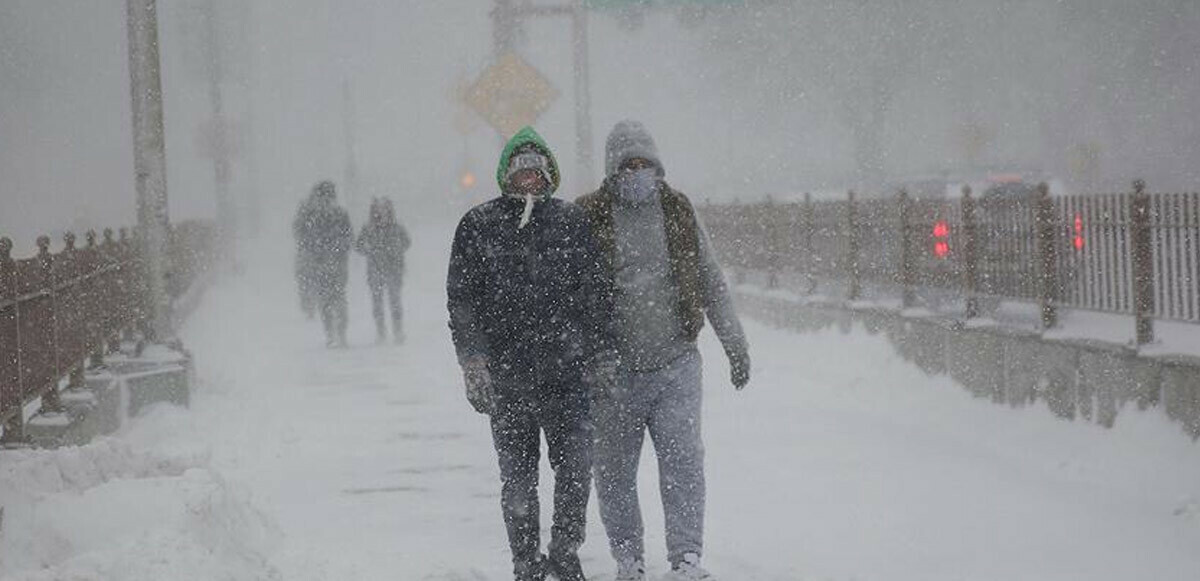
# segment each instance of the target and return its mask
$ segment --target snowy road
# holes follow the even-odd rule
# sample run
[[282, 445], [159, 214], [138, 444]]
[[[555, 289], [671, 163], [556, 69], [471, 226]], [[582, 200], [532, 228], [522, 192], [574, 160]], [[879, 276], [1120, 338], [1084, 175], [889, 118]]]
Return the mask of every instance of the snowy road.
[[[20, 579], [111, 579], [497, 580], [510, 578], [498, 500], [498, 477], [486, 422], [465, 403], [446, 328], [442, 287], [447, 230], [419, 226], [407, 285], [408, 345], [376, 347], [361, 280], [352, 287], [351, 350], [324, 350], [317, 323], [305, 321], [295, 306], [289, 260], [282, 252], [249, 262], [245, 273], [212, 289], [184, 334], [196, 354], [201, 381], [191, 410], [157, 409], [126, 433], [80, 450], [15, 455], [0, 472], [0, 497], [33, 499], [34, 510], [10, 510], [0, 547], [0, 577]], [[705, 425], [709, 489], [706, 564], [725, 581], [993, 579], [1197, 579], [1200, 571], [1200, 448], [1154, 414], [1124, 413], [1114, 430], [1058, 421], [1042, 408], [1013, 410], [972, 398], [946, 378], [929, 378], [893, 354], [886, 340], [861, 332], [800, 335], [748, 323], [756, 376], [743, 394], [731, 390], [722, 353], [707, 330], [701, 345], [706, 361]], [[651, 574], [663, 573], [664, 552], [653, 462], [642, 462]], [[583, 565], [593, 579], [610, 579], [613, 571], [593, 501]], [[57, 470], [56, 490], [34, 493]]]

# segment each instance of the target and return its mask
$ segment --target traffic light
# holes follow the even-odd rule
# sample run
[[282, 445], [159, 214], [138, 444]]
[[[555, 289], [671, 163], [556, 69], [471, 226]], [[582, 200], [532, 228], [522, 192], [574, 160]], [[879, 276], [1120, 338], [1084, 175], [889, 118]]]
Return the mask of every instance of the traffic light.
[[949, 235], [950, 231], [949, 224], [944, 220], [939, 220], [934, 223], [932, 233], [934, 240], [934, 253], [937, 258], [944, 259], [948, 257], [950, 251], [949, 240]]
[[473, 172], [466, 170], [460, 178], [460, 186], [465, 190], [470, 190], [476, 185], [477, 179]]

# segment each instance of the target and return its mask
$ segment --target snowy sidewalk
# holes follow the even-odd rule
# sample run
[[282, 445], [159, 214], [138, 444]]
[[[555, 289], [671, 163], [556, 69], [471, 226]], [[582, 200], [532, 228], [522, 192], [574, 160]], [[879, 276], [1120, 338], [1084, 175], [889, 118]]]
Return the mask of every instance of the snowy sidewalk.
[[[445, 323], [443, 280], [449, 231], [431, 226], [417, 229], [406, 292], [408, 344], [376, 347], [360, 271], [351, 275], [351, 350], [329, 351], [323, 348], [318, 324], [299, 315], [285, 252], [251, 263], [245, 274], [214, 287], [184, 332], [202, 378], [190, 410], [156, 409], [126, 433], [80, 449], [0, 455], [0, 501], [9, 506], [0, 542], [0, 578], [71, 579], [503, 580], [511, 578], [498, 501], [499, 482], [487, 424], [465, 402]], [[747, 322], [756, 374], [745, 393], [732, 392], [722, 351], [707, 330], [701, 343], [706, 362], [705, 423], [709, 492], [706, 565], [724, 581], [996, 579], [1196, 579], [1200, 568], [1200, 448], [1151, 413], [1124, 412], [1113, 430], [1059, 421], [1041, 407], [1013, 410], [974, 399], [944, 378], [930, 379], [895, 355], [885, 339], [860, 332], [799, 335]], [[653, 460], [644, 459], [642, 491], [651, 574], [664, 573], [661, 511]], [[613, 571], [593, 500], [583, 564], [593, 579], [610, 579]]]

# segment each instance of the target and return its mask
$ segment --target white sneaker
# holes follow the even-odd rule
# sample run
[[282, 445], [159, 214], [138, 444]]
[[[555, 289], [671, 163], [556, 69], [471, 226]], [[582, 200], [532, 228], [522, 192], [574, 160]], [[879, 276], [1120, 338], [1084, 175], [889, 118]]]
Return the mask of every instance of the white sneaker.
[[700, 566], [700, 555], [693, 553], [686, 553], [683, 557], [682, 561], [674, 566], [672, 570], [664, 578], [665, 581], [716, 581], [716, 578]]
[[618, 570], [614, 581], [646, 581], [644, 561], [640, 560], [630, 560], [618, 562]]

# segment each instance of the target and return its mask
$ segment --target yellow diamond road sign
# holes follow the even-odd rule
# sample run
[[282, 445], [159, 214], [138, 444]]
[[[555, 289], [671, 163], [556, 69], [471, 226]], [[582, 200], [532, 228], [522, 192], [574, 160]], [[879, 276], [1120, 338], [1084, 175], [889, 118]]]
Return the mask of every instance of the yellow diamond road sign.
[[559, 96], [558, 92], [542, 74], [515, 54], [510, 53], [503, 56], [485, 70], [467, 90], [465, 97], [466, 103], [506, 137], [514, 134], [524, 126], [532, 124], [549, 106]]

